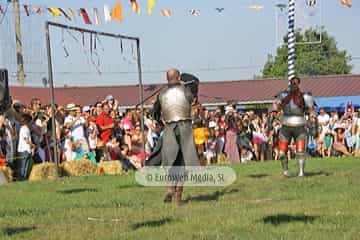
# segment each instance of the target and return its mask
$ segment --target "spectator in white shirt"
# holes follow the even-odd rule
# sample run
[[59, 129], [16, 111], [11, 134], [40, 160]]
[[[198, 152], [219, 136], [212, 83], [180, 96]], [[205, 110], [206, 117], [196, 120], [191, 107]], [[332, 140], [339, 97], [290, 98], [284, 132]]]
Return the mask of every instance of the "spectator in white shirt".
[[32, 164], [32, 156], [34, 153], [34, 146], [31, 140], [31, 135], [29, 126], [31, 125], [32, 119], [31, 115], [27, 114], [23, 114], [20, 119], [20, 123], [21, 125], [19, 133], [19, 137], [18, 148], [17, 148], [19, 160], [20, 161], [21, 179], [26, 179], [31, 170]]
[[322, 139], [326, 136], [325, 135], [329, 128], [330, 117], [325, 111], [322, 107], [319, 112], [318, 118], [318, 122], [319, 124], [322, 128], [322, 133], [321, 131], [320, 139]]
[[[81, 146], [82, 150], [85, 154], [89, 152], [89, 149], [86, 137], [85, 135], [86, 121], [80, 114], [80, 108], [78, 108], [75, 104], [71, 103], [66, 106], [65, 110], [68, 112], [68, 116], [65, 118], [64, 123], [65, 128], [69, 131], [68, 134], [69, 136], [76, 144]], [[66, 160], [70, 160], [72, 159], [68, 159]]]

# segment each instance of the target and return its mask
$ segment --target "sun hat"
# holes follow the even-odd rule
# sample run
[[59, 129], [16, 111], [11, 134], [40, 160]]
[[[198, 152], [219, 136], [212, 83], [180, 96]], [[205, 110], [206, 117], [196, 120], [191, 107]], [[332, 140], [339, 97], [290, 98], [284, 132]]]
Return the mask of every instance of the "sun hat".
[[78, 108], [74, 103], [70, 103], [66, 105], [65, 110], [68, 111], [74, 111], [79, 110], [79, 106]]

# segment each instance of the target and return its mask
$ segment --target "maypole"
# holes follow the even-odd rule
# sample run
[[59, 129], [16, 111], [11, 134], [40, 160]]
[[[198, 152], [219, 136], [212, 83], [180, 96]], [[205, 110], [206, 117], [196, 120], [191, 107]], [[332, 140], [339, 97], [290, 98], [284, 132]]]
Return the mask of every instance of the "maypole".
[[288, 11], [288, 79], [289, 81], [295, 77], [295, 40], [296, 42], [295, 35], [295, 0], [289, 0]]

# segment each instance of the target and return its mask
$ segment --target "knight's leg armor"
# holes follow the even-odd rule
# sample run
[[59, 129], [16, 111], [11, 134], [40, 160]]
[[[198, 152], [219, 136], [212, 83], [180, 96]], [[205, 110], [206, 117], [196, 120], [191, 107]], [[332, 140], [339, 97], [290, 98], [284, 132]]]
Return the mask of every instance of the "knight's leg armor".
[[289, 176], [288, 165], [287, 150], [288, 152], [288, 141], [285, 141], [280, 139], [279, 142], [279, 148], [280, 152], [279, 155], [279, 159], [280, 159], [283, 171], [283, 175], [288, 177]]
[[305, 136], [302, 135], [297, 139], [296, 144], [296, 150], [298, 161], [299, 172], [298, 175], [299, 176], [301, 177], [305, 175], [304, 171], [305, 165], [306, 147], [305, 149], [306, 143]]

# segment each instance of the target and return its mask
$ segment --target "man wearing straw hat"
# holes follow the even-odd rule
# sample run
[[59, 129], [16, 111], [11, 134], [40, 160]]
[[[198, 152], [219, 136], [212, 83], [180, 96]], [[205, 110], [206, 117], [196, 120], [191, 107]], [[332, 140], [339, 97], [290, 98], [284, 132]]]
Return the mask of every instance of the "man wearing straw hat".
[[[85, 128], [86, 121], [80, 114], [80, 108], [73, 103], [68, 103], [70, 104], [67, 104], [65, 109], [68, 113], [68, 114], [64, 121], [64, 126], [67, 131], [68, 129], [68, 132], [70, 136], [74, 141], [80, 145], [83, 152], [83, 153], [87, 153], [89, 150], [88, 144], [85, 135]], [[73, 160], [71, 159], [66, 159], [69, 160]]]
[[[154, 119], [158, 121], [161, 119], [165, 122], [165, 128], [159, 144], [156, 146], [164, 146], [159, 149], [155, 150], [155, 154], [147, 161], [146, 165], [157, 165], [160, 163], [164, 166], [170, 167], [169, 174], [177, 174], [179, 172], [173, 173], [172, 167], [176, 167], [176, 169], [183, 169], [184, 166], [199, 166], [199, 161], [194, 141], [192, 126], [191, 109], [191, 105], [193, 101], [193, 93], [181, 83], [181, 76], [179, 71], [175, 69], [171, 69], [167, 71], [167, 77], [168, 85], [160, 92], [154, 105], [153, 114]], [[182, 203], [183, 182], [179, 181], [170, 183], [164, 198], [164, 202], [171, 202], [173, 197], [175, 197], [175, 202], [179, 207]], [[178, 170], [181, 174], [182, 170]], [[159, 160], [153, 160], [157, 158]]]

